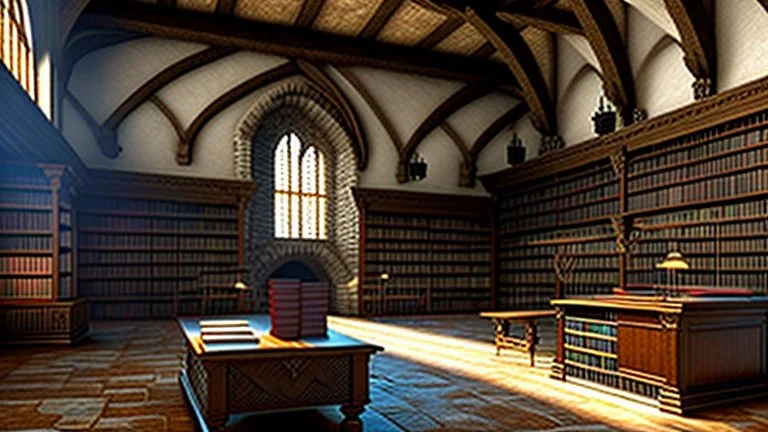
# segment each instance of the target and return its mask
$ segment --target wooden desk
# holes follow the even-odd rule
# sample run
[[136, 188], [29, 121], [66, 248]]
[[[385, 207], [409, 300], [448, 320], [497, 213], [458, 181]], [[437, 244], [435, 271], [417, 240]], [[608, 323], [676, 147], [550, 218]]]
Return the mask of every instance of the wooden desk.
[[[223, 430], [230, 415], [236, 414], [296, 409], [328, 405], [341, 405], [341, 410], [345, 417], [341, 425], [341, 431], [362, 431], [362, 423], [359, 418], [369, 400], [369, 382], [368, 369], [370, 356], [384, 348], [361, 342], [331, 330], [326, 337], [310, 338], [294, 341], [284, 341], [269, 335], [270, 321], [267, 315], [222, 316], [225, 319], [247, 320], [252, 328], [261, 334], [258, 346], [229, 344], [225, 347], [201, 344], [199, 318], [184, 318], [177, 320], [187, 341], [187, 356], [179, 380], [198, 421], [203, 421], [213, 430]], [[205, 316], [204, 320], [217, 319]]]
[[[489, 318], [495, 321], [496, 325], [495, 343], [497, 352], [497, 357], [500, 353], [501, 349], [512, 349], [530, 353], [530, 367], [534, 366], [535, 347], [539, 340], [537, 333], [536, 320], [544, 318], [554, 317], [556, 313], [554, 310], [526, 310], [524, 311], [492, 312], [484, 312], [479, 315], [484, 318]], [[524, 338], [517, 338], [509, 335], [509, 328], [511, 324], [516, 322], [525, 324], [526, 328], [526, 334]]]
[[711, 297], [662, 299], [651, 297], [600, 296], [600, 297], [557, 300], [551, 302], [557, 309], [558, 342], [556, 358], [552, 366], [551, 377], [564, 380], [569, 379], [610, 391], [619, 390], [621, 394], [658, 406], [663, 411], [682, 414], [701, 408], [759, 397], [768, 396], [768, 372], [766, 368], [766, 315], [768, 311], [768, 297]]

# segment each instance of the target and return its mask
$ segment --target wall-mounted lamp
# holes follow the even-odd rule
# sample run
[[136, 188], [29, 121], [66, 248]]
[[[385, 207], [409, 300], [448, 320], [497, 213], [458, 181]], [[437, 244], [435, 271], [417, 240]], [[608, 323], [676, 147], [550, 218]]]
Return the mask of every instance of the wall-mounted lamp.
[[525, 161], [526, 149], [523, 145], [522, 141], [515, 131], [511, 140], [507, 148], [507, 160], [508, 164], [513, 165], [519, 164]]
[[410, 179], [416, 181], [420, 181], [426, 178], [427, 172], [427, 163], [418, 153], [414, 153], [413, 157], [409, 165], [409, 175]]
[[596, 134], [601, 135], [607, 134], [616, 131], [616, 112], [608, 100], [607, 104], [603, 96], [601, 96], [598, 111], [594, 113], [592, 119], [594, 123], [594, 130]]

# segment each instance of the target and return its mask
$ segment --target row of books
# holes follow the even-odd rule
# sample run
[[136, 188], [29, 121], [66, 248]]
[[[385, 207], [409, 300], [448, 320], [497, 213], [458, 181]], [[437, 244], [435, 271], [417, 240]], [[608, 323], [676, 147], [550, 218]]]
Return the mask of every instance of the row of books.
[[70, 275], [66, 275], [64, 276], [60, 276], [59, 281], [59, 293], [58, 295], [59, 299], [70, 299], [75, 297], [75, 293], [73, 283], [73, 277]]
[[[662, 256], [666, 255], [671, 249], [675, 248], [680, 250], [685, 254], [691, 254], [716, 253], [717, 245], [715, 238], [687, 239], [679, 238], [675, 241], [670, 237], [662, 237], [656, 240], [653, 238], [646, 238], [631, 248], [631, 257], [640, 256], [648, 254], [654, 254]], [[675, 247], [676, 243], [680, 246]]]
[[427, 242], [423, 243], [413, 242], [381, 241], [366, 239], [366, 253], [387, 251], [398, 252], [430, 251], [434, 253], [448, 253], [466, 251], [476, 251], [481, 252], [490, 251], [490, 239], [486, 242], [468, 243]]
[[12, 189], [7, 189], [2, 191], [2, 202], [5, 204], [13, 204], [19, 206], [42, 207], [48, 207], [52, 206], [52, 200], [53, 196], [51, 191], [24, 191]]
[[578, 317], [566, 317], [564, 325], [566, 329], [587, 333], [592, 333], [606, 336], [617, 337], [617, 332], [616, 317], [615, 313], [608, 313], [605, 320], [585, 319], [581, 319]]
[[500, 218], [502, 221], [508, 218], [517, 218], [528, 215], [556, 211], [562, 208], [588, 204], [592, 202], [606, 198], [617, 196], [619, 193], [619, 185], [617, 181], [606, 185], [592, 188], [585, 191], [571, 194], [561, 195], [553, 195], [550, 199], [528, 203], [519, 207], [514, 207], [514, 214], [510, 213], [503, 214]]
[[52, 289], [53, 285], [53, 280], [50, 276], [45, 278], [29, 278], [7, 279], [0, 279], [0, 297], [9, 299], [16, 298], [26, 299], [33, 298], [51, 298], [53, 293]]
[[48, 256], [12, 256], [10, 257], [0, 257], [0, 273], [48, 273], [52, 272], [52, 257]]
[[73, 255], [70, 251], [66, 253], [59, 254], [59, 272], [73, 272]]
[[93, 215], [84, 214], [79, 218], [80, 227], [85, 230], [113, 229], [117, 231], [124, 230], [149, 231], [167, 232], [168, 231], [179, 231], [183, 232], [194, 231], [205, 231], [228, 232], [237, 231], [238, 227], [237, 221], [198, 220], [188, 219], [177, 220], [173, 219], [144, 217], [124, 217]]
[[524, 205], [537, 201], [545, 200], [563, 195], [570, 194], [577, 190], [587, 188], [592, 185], [617, 179], [614, 171], [609, 167], [605, 168], [584, 176], [579, 176], [567, 181], [558, 181], [552, 185], [547, 185], [531, 190], [527, 189], [518, 194], [503, 198], [499, 204], [501, 209], [515, 209], [520, 206]]
[[86, 248], [142, 248], [146, 249], [155, 248], [177, 248], [181, 250], [188, 249], [236, 249], [238, 246], [238, 238], [214, 237], [207, 237], [203, 236], [199, 237], [186, 236], [177, 238], [164, 236], [138, 235], [116, 234], [118, 235], [104, 234], [80, 233], [79, 238], [81, 247]]
[[591, 354], [569, 349], [566, 346], [565, 353], [565, 359], [574, 362], [584, 365], [609, 371], [617, 371], [617, 359], [595, 354]]
[[731, 196], [763, 191], [768, 187], [768, 170], [761, 169], [725, 177], [715, 177], [693, 183], [665, 188], [657, 191], [629, 196], [628, 205], [630, 210], [634, 210], [667, 206], [707, 200], [727, 198]]
[[550, 284], [554, 287], [555, 279], [554, 271], [550, 272], [543, 272], [511, 273], [499, 273], [499, 282], [505, 286], [509, 285], [530, 284]]
[[612, 354], [617, 353], [616, 340], [611, 340], [584, 336], [572, 334], [565, 332], [564, 339], [565, 344], [571, 347], [582, 348]]
[[59, 237], [60, 241], [59, 246], [65, 248], [72, 248], [73, 246], [73, 239], [74, 233], [70, 230], [59, 231]]
[[585, 367], [580, 367], [575, 360], [568, 359], [565, 369], [566, 375], [572, 377], [592, 382], [609, 387], [619, 387], [621, 379], [616, 372], [607, 370], [604, 372]]
[[499, 227], [502, 232], [513, 231], [549, 226], [553, 226], [557, 224], [559, 219], [557, 212], [555, 212], [544, 214], [517, 219], [501, 220], [500, 218]]
[[655, 157], [643, 159], [630, 163], [630, 168], [629, 172], [630, 176], [657, 169], [658, 168], [704, 158], [708, 158], [716, 155], [763, 142], [768, 141], [768, 127], [761, 130], [755, 130], [722, 138], [716, 138], [709, 140], [703, 140], [697, 145], [681, 148], [680, 150], [659, 155]]
[[627, 188], [629, 193], [636, 193], [643, 190], [660, 186], [673, 184], [677, 182], [704, 177], [714, 177], [742, 167], [748, 167], [765, 163], [768, 159], [768, 147], [764, 147], [759, 149], [705, 161], [659, 172], [653, 175], [645, 176], [629, 180]]
[[0, 250], [13, 250], [44, 251], [51, 251], [53, 242], [52, 236], [34, 236], [12, 235], [4, 236], [0, 236]]
[[580, 285], [587, 285], [587, 286], [595, 284], [603, 285], [608, 284], [618, 284], [618, 266], [607, 271], [596, 271], [591, 269], [582, 271], [576, 270], [567, 275], [566, 284], [568, 287], [572, 286], [576, 287]]
[[188, 203], [165, 201], [148, 200], [126, 199], [119, 199], [100, 197], [85, 197], [80, 204], [84, 213], [88, 213], [89, 209], [100, 212], [107, 213], [111, 211], [117, 214], [121, 212], [142, 213], [155, 213], [163, 215], [172, 214], [195, 215], [237, 218], [237, 209], [235, 206], [215, 205], [207, 205]]
[[0, 211], [0, 228], [3, 230], [51, 230], [51, 213], [12, 211]]
[[[671, 285], [680, 286], [684, 285], [697, 286], [708, 286], [713, 287], [718, 286], [737, 287], [750, 286], [740, 283], [727, 285], [723, 282], [717, 280], [715, 272], [708, 273], [676, 272], [673, 278], [669, 273], [658, 271], [654, 272], [645, 270], [639, 271], [629, 271], [627, 274], [627, 284], [630, 285], [638, 284], [643, 285], [661, 285], [666, 286]], [[726, 275], [720, 275], [722, 281]], [[747, 275], [743, 275], [745, 280]], [[757, 284], [751, 286], [757, 286]]]
[[490, 276], [470, 277], [460, 276], [453, 278], [434, 278], [431, 282], [431, 288], [434, 290], [466, 289], [467, 292], [476, 292], [483, 295], [487, 295], [490, 287]]
[[513, 287], [509, 287], [501, 286], [499, 292], [501, 308], [512, 309], [531, 309], [535, 310], [544, 309], [551, 309], [550, 301], [554, 297], [555, 291], [554, 285], [550, 286], [530, 286], [521, 285]]
[[[87, 280], [79, 282], [79, 290], [82, 295], [88, 297], [129, 297], [148, 296], [147, 300], [153, 296], [162, 296], [166, 298], [175, 293], [180, 284], [177, 280], [154, 280], [148, 279], [146, 280], [114, 280], [92, 281]], [[200, 295], [200, 289], [195, 289], [194, 294]]]
[[383, 261], [392, 262], [432, 262], [436, 263], [445, 262], [472, 262], [489, 263], [491, 259], [490, 252], [467, 252], [449, 251], [442, 253], [420, 252], [392, 251], [381, 252], [376, 251], [374, 252], [367, 252], [365, 257], [368, 262], [372, 261], [379, 262]]
[[490, 272], [490, 263], [460, 264], [442, 265], [437, 263], [403, 264], [397, 262], [381, 264], [375, 262], [373, 263], [366, 263], [366, 273], [377, 275], [384, 273], [389, 274], [390, 278], [397, 278], [401, 276], [414, 275], [432, 275], [442, 277], [453, 275], [460, 275], [468, 273], [476, 273], [479, 275]]
[[72, 212], [67, 210], [61, 210], [59, 214], [60, 224], [65, 226], [72, 227], [73, 222], [72, 217]]
[[757, 200], [735, 204], [680, 211], [655, 215], [643, 218], [640, 222], [649, 225], [684, 224], [695, 222], [699, 222], [715, 224], [740, 224], [744, 222], [740, 219], [768, 214], [768, 200], [759, 199]]
[[110, 252], [106, 251], [101, 252], [87, 251], [80, 252], [78, 256], [79, 263], [83, 265], [118, 264], [144, 264], [148, 263], [169, 264], [180, 264], [178, 265], [205, 263], [210, 264], [234, 264], [237, 260], [237, 253], [176, 252], [149, 252], [143, 251]]
[[720, 253], [728, 254], [729, 253], [745, 253], [749, 252], [758, 253], [765, 253], [768, 248], [768, 237], [763, 236], [759, 236], [755, 238], [749, 238], [737, 240], [720, 240], [717, 245]]
[[554, 271], [554, 258], [540, 258], [538, 259], [528, 259], [506, 260], [500, 260], [499, 267], [501, 271], [513, 271], [517, 270], [522, 272], [529, 271], [549, 270]]

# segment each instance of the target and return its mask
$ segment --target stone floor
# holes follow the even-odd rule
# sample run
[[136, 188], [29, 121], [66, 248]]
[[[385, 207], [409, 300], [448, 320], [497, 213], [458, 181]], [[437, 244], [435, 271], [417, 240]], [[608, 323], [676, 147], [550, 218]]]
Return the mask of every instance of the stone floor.
[[[699, 413], [695, 417], [685, 418], [663, 414], [654, 408], [567, 383], [558, 382], [547, 377], [553, 343], [552, 323], [542, 325], [543, 349], [534, 368], [527, 367], [527, 357], [521, 353], [506, 352], [498, 358], [493, 354], [491, 324], [472, 316], [443, 316], [376, 319], [331, 318], [330, 326], [349, 335], [384, 346], [387, 351], [374, 357], [371, 368], [371, 403], [363, 417], [367, 431], [613, 431], [768, 431], [768, 399]], [[172, 321], [94, 322], [89, 340], [74, 347], [5, 349], [0, 354], [0, 430], [32, 432], [63, 431], [191, 431], [194, 427], [176, 380], [183, 356], [182, 338]], [[318, 411], [250, 417], [237, 420], [230, 431], [334, 431], [340, 418], [336, 408]]]

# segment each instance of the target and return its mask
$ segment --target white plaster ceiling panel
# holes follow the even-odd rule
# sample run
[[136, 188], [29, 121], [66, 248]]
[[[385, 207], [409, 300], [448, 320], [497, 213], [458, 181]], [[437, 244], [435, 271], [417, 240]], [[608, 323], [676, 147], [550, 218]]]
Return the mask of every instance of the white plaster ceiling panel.
[[405, 143], [423, 120], [446, 99], [466, 84], [459, 82], [435, 79], [416, 75], [411, 75], [368, 68], [355, 68], [349, 69], [360, 80], [371, 95], [380, 105], [381, 109], [396, 129], [401, 140]]
[[180, 8], [203, 12], [215, 12], [217, 3], [217, 0], [176, 0], [176, 5]]
[[595, 136], [591, 119], [602, 93], [602, 80], [594, 71], [590, 70], [576, 76], [563, 95], [558, 99], [557, 114], [558, 131], [563, 138], [567, 146], [574, 145]]
[[200, 44], [167, 39], [149, 38], [141, 38], [96, 51], [86, 56], [74, 66], [68, 88], [98, 122], [102, 122], [134, 91], [166, 67], [190, 55], [197, 53], [206, 47]]
[[[678, 30], [666, 7], [665, 0], [625, 0], [627, 3], [636, 8], [655, 24], [665, 32], [671, 36], [680, 43], [681, 39]], [[733, 0], [729, 0], [729, 6], [732, 7]]]
[[186, 167], [179, 166], [175, 158], [179, 138], [165, 116], [154, 104], [145, 103], [133, 111], [121, 124], [118, 129], [118, 142], [123, 149], [119, 157], [115, 159], [102, 158], [96, 166], [100, 168], [175, 174], [191, 170]]
[[325, 1], [313, 25], [315, 30], [347, 36], [355, 36], [361, 31], [376, 11], [383, 0], [325, 0]]
[[670, 38], [666, 38], [665, 42], [650, 57], [646, 59], [635, 80], [638, 106], [646, 110], [649, 117], [654, 117], [682, 106], [694, 102], [691, 83], [695, 80], [685, 65], [683, 58], [684, 54], [681, 48]]
[[474, 26], [466, 22], [460, 27], [449, 35], [433, 48], [437, 51], [446, 52], [461, 55], [471, 55], [487, 41]]
[[286, 63], [286, 59], [269, 55], [247, 51], [241, 51], [189, 72], [160, 90], [158, 94], [173, 111], [184, 127], [188, 127], [199, 113], [208, 105], [224, 93], [251, 78], [265, 71]]
[[554, 65], [555, 56], [554, 43], [554, 39], [551, 33], [534, 27], [528, 27], [521, 32], [521, 35], [529, 47], [535, 58], [549, 91], [551, 97], [554, 87], [554, 83], [556, 78], [555, 73], [556, 69]]
[[235, 15], [242, 18], [284, 25], [292, 25], [295, 21], [301, 9], [304, 0], [237, 0], [235, 11]]
[[757, 1], [740, 1], [738, 7], [731, 6], [732, 1], [720, 1], [715, 4], [717, 68], [718, 76], [718, 90], [722, 91], [768, 75], [768, 15]]
[[557, 84], [558, 96], [556, 100], [560, 101], [564, 92], [570, 84], [574, 76], [586, 65], [590, 67], [586, 61], [570, 44], [565, 42], [563, 35], [557, 35], [557, 42]]
[[587, 38], [583, 36], [572, 34], [562, 34], [563, 41], [564, 40], [584, 58], [584, 60], [598, 71], [602, 72], [600, 64]]
[[70, 144], [86, 165], [90, 166], [92, 162], [97, 161], [100, 156], [100, 151], [96, 140], [93, 135], [92, 131], [87, 122], [80, 116], [78, 112], [72, 105], [68, 98], [64, 98], [62, 104], [62, 134]]
[[449, 117], [450, 123], [467, 146], [471, 148], [476, 139], [481, 135], [483, 131], [499, 117], [520, 102], [515, 99], [499, 93], [492, 93], [463, 107]]
[[660, 39], [668, 35], [643, 14], [634, 8], [629, 8], [628, 13], [628, 26], [630, 42], [627, 48], [629, 61], [634, 75], [637, 77], [637, 72], [646, 60], [648, 55], [658, 43]]
[[440, 13], [434, 11], [420, 6], [411, 1], [405, 1], [381, 30], [377, 37], [378, 40], [383, 42], [404, 45], [413, 46], [422, 40], [441, 24], [445, 21], [446, 17]]

